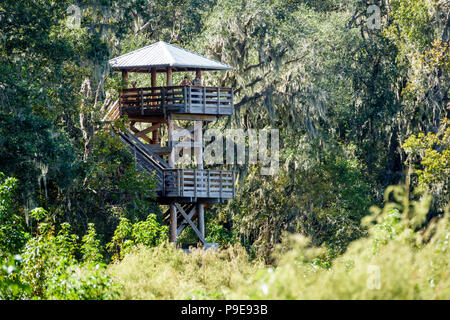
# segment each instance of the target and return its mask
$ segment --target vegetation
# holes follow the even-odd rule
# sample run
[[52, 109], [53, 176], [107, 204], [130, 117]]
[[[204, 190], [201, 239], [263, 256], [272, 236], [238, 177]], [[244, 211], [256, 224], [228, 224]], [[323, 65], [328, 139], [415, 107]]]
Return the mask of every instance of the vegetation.
[[[449, 155], [449, 3], [436, 0], [394, 0], [390, 1], [340, 0], [212, 0], [92, 1], [1, 0], [0, 4], [0, 299], [351, 299], [449, 299]], [[205, 83], [235, 87], [235, 115], [210, 125], [220, 130], [276, 128], [280, 130], [280, 170], [273, 176], [261, 176], [259, 165], [238, 165], [237, 198], [226, 204], [206, 209], [208, 242], [220, 243], [220, 250], [194, 250], [190, 255], [167, 244], [167, 227], [153, 195], [156, 179], [136, 169], [134, 159], [109, 127], [101, 122], [104, 112], [116, 98], [121, 76], [109, 71], [108, 59], [162, 39], [235, 66], [225, 73], [205, 72]], [[147, 87], [150, 83], [149, 76], [132, 74], [129, 79]], [[81, 19], [77, 22], [68, 6], [75, 5], [80, 9]], [[379, 16], [367, 11], [369, 3], [379, 7]], [[193, 236], [187, 227], [181, 237], [189, 243]], [[184, 74], [174, 74], [174, 82], [179, 81]]]

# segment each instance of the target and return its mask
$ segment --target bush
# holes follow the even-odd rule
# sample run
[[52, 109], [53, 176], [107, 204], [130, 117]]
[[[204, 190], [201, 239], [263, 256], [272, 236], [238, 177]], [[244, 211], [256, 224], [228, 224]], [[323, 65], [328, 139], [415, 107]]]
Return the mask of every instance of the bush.
[[75, 258], [79, 253], [76, 235], [70, 233], [70, 225], [66, 223], [62, 224], [59, 232], [55, 236], [55, 229], [53, 225], [46, 223], [40, 223], [38, 234], [26, 243], [23, 253], [23, 263], [20, 278], [23, 283], [31, 288], [31, 292], [25, 296], [34, 299], [68, 299], [72, 300], [103, 299], [115, 298], [117, 289], [111, 279], [105, 272], [106, 266], [99, 262], [102, 258], [99, 248], [99, 242], [95, 237], [95, 230], [91, 224], [89, 233], [83, 238], [82, 253], [84, 261], [79, 261]]
[[7, 178], [4, 174], [0, 172], [0, 260], [7, 255], [13, 254], [17, 254], [30, 236], [25, 230], [23, 224], [23, 220], [17, 213], [18, 209], [18, 205], [14, 199], [15, 199], [17, 184], [18, 180], [14, 178]]
[[157, 218], [155, 214], [149, 214], [146, 220], [133, 224], [126, 218], [121, 218], [120, 222], [114, 233], [110, 243], [107, 244], [107, 249], [113, 253], [112, 260], [115, 261], [121, 260], [130, 249], [137, 245], [143, 245], [148, 247], [157, 246], [168, 238], [168, 227], [157, 222]]

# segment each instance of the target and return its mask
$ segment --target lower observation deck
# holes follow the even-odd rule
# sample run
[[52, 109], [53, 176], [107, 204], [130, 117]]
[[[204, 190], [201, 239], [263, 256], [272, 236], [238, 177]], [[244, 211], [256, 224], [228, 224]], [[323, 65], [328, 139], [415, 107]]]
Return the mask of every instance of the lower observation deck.
[[189, 86], [172, 86], [168, 87], [155, 87], [123, 89], [119, 96], [119, 109], [121, 115], [126, 115], [130, 118], [146, 116], [165, 116], [171, 113], [186, 114], [194, 114], [213, 115], [217, 116], [224, 115], [232, 115], [234, 110], [233, 93], [233, 88], [217, 87]]
[[234, 198], [235, 196], [235, 172], [226, 170], [183, 169], [169, 168], [166, 162], [162, 159], [147, 145], [143, 143], [131, 133], [123, 132], [119, 132], [119, 136], [134, 157], [138, 169], [155, 175], [156, 181], [156, 192], [157, 200], [162, 203], [176, 201], [181, 203], [201, 200], [205, 203], [215, 203]]

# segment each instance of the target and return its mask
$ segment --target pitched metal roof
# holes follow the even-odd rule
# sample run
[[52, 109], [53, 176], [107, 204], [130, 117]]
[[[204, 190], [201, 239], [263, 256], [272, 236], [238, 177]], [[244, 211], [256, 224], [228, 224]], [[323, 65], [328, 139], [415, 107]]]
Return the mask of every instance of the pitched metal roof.
[[207, 70], [229, 70], [233, 69], [232, 67], [215, 60], [208, 58], [171, 44], [161, 41], [115, 58], [108, 61], [113, 70], [126, 70], [140, 72], [148, 72], [151, 68], [155, 68], [159, 71], [165, 71], [169, 66], [175, 71], [186, 71], [198, 69]]

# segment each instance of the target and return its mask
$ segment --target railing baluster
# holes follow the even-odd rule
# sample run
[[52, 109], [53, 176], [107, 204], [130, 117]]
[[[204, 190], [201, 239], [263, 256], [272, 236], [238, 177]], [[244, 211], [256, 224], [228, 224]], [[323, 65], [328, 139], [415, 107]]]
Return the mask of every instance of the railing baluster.
[[160, 89], [161, 93], [161, 107], [163, 110], [165, 120], [167, 117], [167, 113], [165, 101], [165, 89], [163, 88]]
[[235, 172], [233, 169], [232, 182], [232, 197], [234, 197], [235, 193]]
[[166, 187], [165, 183], [166, 185], [166, 171], [163, 171], [162, 180], [162, 196], [163, 196], [167, 195], [165, 193]]
[[122, 104], [121, 99], [122, 101], [122, 92], [120, 92], [119, 95], [119, 113], [121, 118], [123, 115]]
[[203, 112], [205, 115], [206, 111], [206, 87], [203, 87]]
[[183, 87], [184, 103], [184, 111], [186, 114], [187, 110], [187, 87], [185, 86]]
[[220, 87], [217, 87], [217, 114], [221, 115], [220, 114]]
[[219, 187], [220, 191], [220, 198], [222, 198], [222, 178], [223, 180], [222, 170], [220, 170], [220, 189]]
[[181, 169], [181, 193], [184, 197], [184, 183], [185, 185], [184, 171], [185, 170]]
[[141, 111], [141, 115], [144, 115], [143, 102], [143, 90], [141, 87], [140, 92], [140, 103]]
[[194, 197], [197, 197], [197, 171], [198, 170], [194, 169]]
[[178, 191], [178, 196], [181, 196], [181, 192], [180, 177], [180, 171], [181, 170], [177, 169], [177, 177], [178, 183], [177, 187]]
[[192, 112], [191, 111], [192, 97], [192, 88], [193, 87], [189, 86], [189, 98], [188, 113]]
[[210, 188], [211, 190], [210, 181], [210, 170], [206, 171], [208, 172], [207, 189], [207, 194], [209, 198], [210, 196], [210, 190], [211, 192]]
[[231, 112], [233, 112], [234, 108], [234, 88], [231, 88]]

